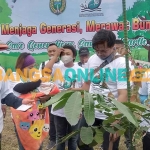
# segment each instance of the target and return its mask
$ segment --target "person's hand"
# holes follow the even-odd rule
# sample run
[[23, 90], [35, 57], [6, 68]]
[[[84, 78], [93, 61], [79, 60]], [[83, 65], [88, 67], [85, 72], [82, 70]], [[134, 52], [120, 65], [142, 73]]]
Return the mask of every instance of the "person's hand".
[[83, 118], [82, 117], [82, 114], [80, 114], [79, 119]]
[[22, 104], [29, 105], [31, 105], [34, 101], [35, 100], [27, 99], [23, 99], [22, 102]]
[[45, 102], [50, 99], [51, 96], [49, 95], [44, 95], [46, 96], [39, 97], [39, 98], [41, 102]]
[[[111, 133], [110, 132], [109, 140], [114, 142], [119, 138], [119, 134], [117, 132], [113, 134]], [[112, 126], [112, 129], [114, 124], [118, 124], [120, 122], [117, 120], [114, 122], [113, 122], [111, 126]], [[119, 113], [117, 112], [116, 110], [115, 115]]]
[[51, 80], [51, 76], [49, 75], [47, 76], [43, 76], [45, 77], [40, 78], [42, 82], [42, 83], [47, 82], [49, 82]]
[[6, 105], [1, 105], [1, 107], [3, 114], [4, 119], [6, 115]]
[[110, 132], [109, 141], [115, 142], [119, 137], [119, 134], [117, 132], [113, 134], [111, 133]]
[[58, 48], [55, 54], [56, 57], [59, 57], [61, 52], [65, 51], [64, 50], [63, 48]]

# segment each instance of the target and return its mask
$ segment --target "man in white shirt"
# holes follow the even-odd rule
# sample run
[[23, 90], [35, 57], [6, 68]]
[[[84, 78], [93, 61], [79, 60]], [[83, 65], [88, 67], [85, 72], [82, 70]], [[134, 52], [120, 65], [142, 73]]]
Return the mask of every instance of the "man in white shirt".
[[[105, 70], [106, 68], [110, 70], [111, 73], [114, 68], [116, 71], [116, 80], [114, 81], [111, 79], [109, 79], [105, 82], [110, 90], [101, 87], [102, 82], [95, 83], [94, 80], [83, 85], [83, 88], [87, 90], [89, 89], [89, 92], [95, 94], [105, 94], [107, 97], [111, 90], [111, 92], [114, 96], [119, 102], [123, 102], [127, 101], [127, 85], [126, 81], [120, 81], [118, 80], [119, 74], [118, 70], [120, 69], [124, 69], [126, 68], [125, 59], [124, 57], [120, 57], [114, 60], [115, 55], [114, 51], [114, 47], [116, 38], [115, 34], [111, 31], [102, 29], [95, 34], [92, 40], [92, 44], [96, 54], [95, 54], [92, 56], [90, 58], [88, 62], [88, 67], [89, 69], [92, 68], [94, 69], [105, 63], [106, 65], [102, 68]], [[100, 111], [95, 110], [95, 122], [93, 126], [98, 126], [108, 117], [104, 115], [105, 114], [98, 112]], [[109, 135], [111, 135], [107, 132], [105, 132], [104, 135], [103, 150], [108, 150], [109, 144]], [[89, 145], [80, 146], [79, 142], [78, 141], [79, 149], [82, 150], [92, 150], [94, 149], [88, 146]], [[119, 140], [117, 140], [113, 145], [113, 150], [118, 150], [119, 142]], [[117, 134], [113, 135], [113, 139], [115, 142], [117, 135]], [[94, 75], [97, 76], [99, 75], [99, 72], [98, 72]], [[99, 76], [104, 76], [105, 74], [101, 75]], [[119, 112], [115, 112], [116, 115]], [[83, 123], [84, 121], [84, 116], [83, 118]], [[90, 87], [90, 88], [87, 87], [91, 86]]]
[[[56, 143], [56, 133], [54, 121], [54, 116], [51, 112], [51, 106], [47, 107], [49, 108], [50, 122], [49, 138], [49, 142], [47, 148], [48, 149], [49, 149], [53, 148]], [[45, 61], [40, 64], [39, 70], [42, 71], [47, 63], [53, 58], [55, 54], [58, 49], [57, 45], [53, 43], [51, 43], [48, 48], [47, 50], [48, 52], [49, 60]], [[56, 61], [53, 66], [53, 67], [57, 67], [63, 64], [61, 60], [59, 60], [59, 56]]]
[[[139, 94], [141, 103], [144, 104], [147, 99], [149, 98], [150, 94], [150, 81], [148, 80], [149, 81], [144, 81], [142, 82], [142, 86], [139, 90]], [[149, 128], [142, 140], [143, 144], [143, 150], [149, 150], [150, 148], [150, 128]], [[146, 120], [142, 118], [141, 126], [145, 127], [149, 127], [150, 123], [150, 120], [148, 119], [146, 119]], [[146, 71], [143, 78], [146, 77], [144, 78], [150, 79], [150, 72], [148, 71]]]
[[[55, 81], [55, 83], [59, 88], [61, 90], [69, 89], [73, 87], [76, 88], [81, 88], [83, 83], [82, 77], [79, 81], [75, 78], [77, 77], [78, 70], [80, 70], [84, 71], [84, 69], [79, 66], [74, 64], [75, 59], [77, 54], [76, 49], [71, 45], [65, 45], [64, 44], [63, 49], [58, 49], [57, 53], [49, 62], [45, 67], [46, 68], [50, 68], [48, 69], [52, 70], [52, 76], [56, 79], [55, 75], [60, 77]], [[71, 126], [66, 119], [64, 112], [64, 110], [63, 108], [55, 111], [52, 108], [52, 114], [54, 114], [54, 119], [56, 124], [57, 140], [58, 141], [65, 136], [70, 133], [78, 129], [78, 124], [74, 126]], [[77, 136], [72, 136], [68, 141], [68, 150], [76, 150], [77, 146], [76, 140], [77, 142]], [[56, 67], [53, 66], [55, 62], [59, 56], [64, 64]], [[65, 150], [65, 143], [64, 143], [57, 145], [57, 146], [56, 150]], [[68, 70], [72, 70], [75, 72], [73, 73], [72, 73]], [[58, 74], [56, 71], [56, 70], [60, 70]]]
[[[55, 54], [58, 49], [57, 45], [55, 43], [51, 43], [48, 48], [47, 51], [48, 52], [49, 60], [45, 61], [40, 64], [39, 70], [40, 70], [44, 69], [45, 65], [53, 58]], [[58, 66], [62, 64], [63, 64], [61, 60], [59, 60], [59, 56], [54, 65], [54, 66]]]
[[81, 47], [78, 52], [80, 60], [81, 61], [77, 62], [78, 65], [84, 68], [87, 68], [87, 63], [90, 56], [89, 49], [86, 47]]

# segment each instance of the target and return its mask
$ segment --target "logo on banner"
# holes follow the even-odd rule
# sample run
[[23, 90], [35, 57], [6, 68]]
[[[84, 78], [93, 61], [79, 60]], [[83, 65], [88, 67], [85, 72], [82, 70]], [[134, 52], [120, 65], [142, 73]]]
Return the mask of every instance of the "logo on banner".
[[81, 17], [88, 17], [92, 16], [90, 17], [95, 16], [103, 16], [103, 13], [101, 13], [102, 9], [100, 6], [101, 6], [101, 4], [102, 0], [84, 0], [80, 5], [80, 10], [81, 14], [78, 15]]
[[50, 8], [51, 12], [57, 15], [58, 15], [64, 12], [64, 11], [66, 7], [66, 0], [50, 0]]

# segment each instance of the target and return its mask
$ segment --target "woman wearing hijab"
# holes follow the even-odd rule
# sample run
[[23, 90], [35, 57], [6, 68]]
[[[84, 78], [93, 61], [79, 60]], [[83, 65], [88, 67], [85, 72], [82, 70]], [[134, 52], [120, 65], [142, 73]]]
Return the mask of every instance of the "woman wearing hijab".
[[[12, 79], [15, 77], [16, 81], [10, 79], [10, 86], [13, 90], [14, 94], [21, 97], [21, 94], [28, 97], [33, 96], [33, 99], [36, 99], [35, 104], [30, 108], [23, 112], [24, 111], [14, 110], [13, 108], [11, 109], [12, 113], [13, 121], [14, 121], [15, 129], [17, 135], [19, 147], [19, 150], [41, 150], [42, 148], [41, 146], [43, 141], [46, 137], [48, 135], [49, 129], [49, 113], [47, 108], [43, 109], [42, 105], [43, 103], [42, 102], [50, 99], [50, 96], [48, 95], [40, 97], [37, 100], [36, 93], [37, 91], [38, 93], [38, 89], [42, 83], [42, 79], [39, 79], [35, 81], [30, 81], [32, 75], [33, 77], [35, 72], [30, 69], [34, 69], [35, 61], [35, 59], [28, 53], [21, 53], [19, 57], [16, 64], [16, 67], [15, 67], [17, 71], [12, 73], [10, 77]], [[18, 77], [20, 77], [19, 80], [18, 79], [17, 81]], [[21, 72], [21, 73], [18, 72], [22, 71]]]

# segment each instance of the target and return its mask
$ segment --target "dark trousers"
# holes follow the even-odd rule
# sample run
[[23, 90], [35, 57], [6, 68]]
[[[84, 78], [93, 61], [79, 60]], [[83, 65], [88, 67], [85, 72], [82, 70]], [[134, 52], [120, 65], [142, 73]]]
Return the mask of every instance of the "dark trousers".
[[150, 150], [150, 133], [148, 132], [143, 138], [143, 150]]
[[[103, 138], [104, 140], [102, 144], [103, 150], [108, 150], [109, 146], [109, 135], [111, 135], [107, 132], [106, 131], [103, 135]], [[78, 135], [78, 142], [77, 140], [78, 148], [81, 150], [95, 150], [93, 148], [88, 146], [89, 145], [82, 145], [81, 142], [80, 135]], [[88, 127], [88, 126], [85, 120], [84, 116], [82, 116], [80, 123], [80, 128], [83, 127]], [[113, 150], [120, 150], [118, 149], [119, 145], [120, 138], [119, 138], [115, 141], [117, 142], [114, 142], [113, 146]], [[93, 126], [100, 126], [102, 124], [103, 120], [102, 120], [95, 118], [95, 122], [94, 122]]]
[[[72, 132], [77, 130], [79, 126], [78, 125], [78, 124], [74, 126], [71, 126], [68, 122], [65, 117], [54, 116], [55, 125], [56, 129], [56, 135], [57, 143], [61, 142], [60, 139], [62, 139], [64, 137], [68, 134]], [[72, 137], [68, 140], [68, 150], [76, 150], [77, 148], [77, 135]], [[65, 141], [64, 143], [58, 144], [56, 150], [65, 150]]]
[[49, 108], [50, 124], [49, 136], [49, 140], [55, 142], [56, 142], [56, 132], [54, 120], [54, 116], [55, 115], [51, 114], [51, 108], [52, 106], [47, 107]]

